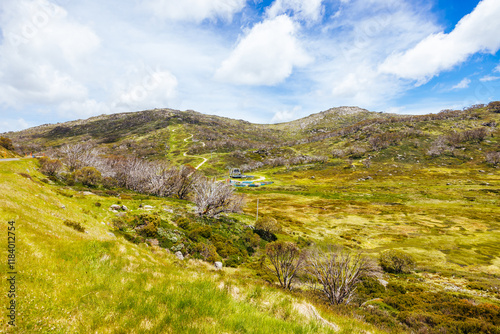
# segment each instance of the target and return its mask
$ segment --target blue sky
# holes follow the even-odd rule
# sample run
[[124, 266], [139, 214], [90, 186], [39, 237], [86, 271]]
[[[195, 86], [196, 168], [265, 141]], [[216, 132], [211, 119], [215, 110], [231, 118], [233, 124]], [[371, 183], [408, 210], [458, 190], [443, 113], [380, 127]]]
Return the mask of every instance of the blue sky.
[[96, 115], [159, 108], [187, 109], [260, 123], [283, 122], [338, 106], [358, 106], [369, 110], [413, 114], [420, 114], [500, 100], [500, 1], [402, 0], [152, 0], [107, 1], [92, 0], [1, 0], [0, 8], [0, 132], [17, 130], [36, 125], [86, 118]]

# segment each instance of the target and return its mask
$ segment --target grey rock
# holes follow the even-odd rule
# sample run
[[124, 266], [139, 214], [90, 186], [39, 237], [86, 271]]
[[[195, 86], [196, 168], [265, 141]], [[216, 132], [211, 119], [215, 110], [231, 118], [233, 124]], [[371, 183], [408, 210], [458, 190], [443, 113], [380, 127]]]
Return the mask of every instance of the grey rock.
[[183, 254], [179, 251], [178, 251], [173, 254], [180, 260], [184, 260], [184, 258]]
[[218, 261], [214, 263], [214, 265], [217, 270], [221, 270], [223, 266], [222, 262]]
[[121, 210], [122, 207], [120, 206], [122, 205], [114, 204], [110, 206], [110, 209], [113, 210]]
[[107, 232], [108, 235], [110, 236], [115, 237], [115, 234], [111, 232]]
[[61, 208], [64, 209], [67, 207], [65, 205], [61, 205]]
[[144, 205], [143, 208], [147, 210], [150, 210], [154, 208], [153, 206], [149, 205]]
[[382, 279], [378, 279], [379, 283], [385, 287], [387, 286], [388, 282], [388, 281]]
[[127, 211], [128, 211], [128, 208], [124, 205], [122, 205], [121, 208], [122, 210]]

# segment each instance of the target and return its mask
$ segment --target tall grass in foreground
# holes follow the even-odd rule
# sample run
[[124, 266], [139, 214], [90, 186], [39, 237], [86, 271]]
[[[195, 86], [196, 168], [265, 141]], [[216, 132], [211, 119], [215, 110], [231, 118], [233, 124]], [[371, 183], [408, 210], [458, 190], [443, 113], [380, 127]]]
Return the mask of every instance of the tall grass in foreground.
[[[0, 165], [0, 224], [4, 232], [8, 221], [14, 219], [16, 223], [18, 273], [17, 324], [15, 328], [7, 326], [5, 315], [1, 315], [0, 332], [17, 333], [331, 333], [331, 329], [296, 312], [293, 306], [297, 301], [291, 296], [274, 287], [264, 286], [253, 288], [257, 283], [227, 271], [216, 271], [199, 261], [179, 261], [162, 249], [134, 245], [108, 234], [108, 226], [100, 223], [110, 218], [110, 213], [93, 205], [95, 200], [56, 192], [56, 187], [37, 180], [44, 177], [34, 171], [34, 165], [30, 162], [21, 161]], [[377, 334], [370, 326], [346, 317], [334, 318], [330, 313], [327, 318], [342, 325], [344, 333], [363, 332], [364, 327]], [[81, 233], [63, 224], [68, 219], [82, 223], [88, 233]], [[27, 170], [33, 176], [33, 180], [16, 174]], [[0, 305], [6, 305], [7, 297], [1, 294]], [[6, 258], [6, 250], [3, 246], [0, 255], [2, 259]], [[6, 273], [5, 261], [1, 261], [1, 272]], [[114, 200], [102, 198], [106, 206]]]

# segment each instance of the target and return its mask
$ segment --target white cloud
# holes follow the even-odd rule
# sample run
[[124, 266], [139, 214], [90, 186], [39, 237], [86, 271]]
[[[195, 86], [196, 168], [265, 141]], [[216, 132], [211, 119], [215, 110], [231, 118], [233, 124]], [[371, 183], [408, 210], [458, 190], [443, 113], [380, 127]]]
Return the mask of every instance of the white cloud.
[[500, 72], [500, 64], [496, 66], [494, 70], [494, 72]]
[[290, 121], [295, 119], [298, 118], [298, 113], [300, 112], [301, 108], [300, 106], [297, 106], [290, 110], [283, 110], [275, 112], [275, 113], [271, 121], [271, 123], [278, 123]]
[[218, 19], [231, 20], [234, 14], [239, 12], [246, 6], [246, 0], [161, 0], [149, 0], [145, 2], [145, 6], [155, 15], [161, 18], [179, 21], [189, 21], [200, 22], [206, 19]]
[[463, 89], [468, 88], [471, 82], [471, 80], [467, 78], [465, 78], [462, 80], [457, 84], [452, 87], [452, 90]]
[[113, 107], [120, 108], [125, 108], [129, 110], [140, 110], [151, 109], [159, 107], [167, 107], [166, 102], [175, 97], [178, 83], [177, 79], [173, 74], [168, 71], [164, 71], [158, 70], [154, 71], [148, 70], [142, 78], [143, 79], [131, 84], [120, 93], [118, 99], [113, 103]]
[[11, 131], [17, 131], [22, 130], [34, 125], [27, 122], [22, 118], [18, 118], [16, 119], [4, 119], [0, 121], [0, 133]]
[[227, 59], [223, 61], [216, 73], [216, 78], [224, 81], [238, 84], [257, 85], [274, 85], [282, 82], [291, 75], [294, 67], [299, 67], [304, 66], [310, 63], [311, 59], [302, 48], [296, 36], [298, 27], [287, 15], [282, 15], [275, 18], [267, 20], [257, 24], [243, 37]]
[[417, 80], [419, 85], [425, 83], [443, 71], [448, 70], [465, 61], [473, 54], [481, 52], [495, 53], [500, 47], [500, 21], [498, 17], [500, 13], [500, 0], [482, 0], [472, 13], [462, 18], [453, 31], [448, 34], [442, 32], [429, 35], [414, 47], [404, 52], [396, 53], [390, 56], [380, 67], [380, 71], [392, 74], [405, 79]]
[[302, 20], [311, 21], [317, 21], [321, 19], [323, 9], [322, 4], [322, 0], [310, 0], [306, 1], [300, 0], [276, 0], [271, 6], [267, 8], [266, 12], [269, 18], [273, 18], [286, 13], [292, 12], [294, 17]]
[[495, 81], [500, 79], [500, 76], [495, 76], [487, 75], [483, 77], [479, 80], [482, 82], [486, 82]]
[[378, 68], [393, 51], [401, 52], [410, 48], [427, 36], [439, 29], [429, 18], [427, 12], [420, 9], [416, 9], [402, 1], [360, 0], [351, 0], [348, 4], [344, 4], [341, 15], [332, 20], [323, 30], [321, 35], [313, 37], [308, 41], [307, 50], [314, 50], [316, 62], [311, 68], [308, 74], [316, 83], [315, 99], [322, 102], [322, 108], [341, 105], [355, 105], [367, 108], [385, 108], [387, 102], [402, 93], [408, 88], [408, 84], [395, 76], [380, 72]]
[[98, 49], [100, 41], [92, 30], [70, 19], [64, 9], [45, 0], [21, 1], [7, 0], [0, 5], [0, 22], [5, 39], [0, 46], [0, 104], [18, 108], [22, 107], [27, 104], [55, 104], [69, 100], [84, 99], [88, 93], [87, 88], [72, 74], [85, 61], [87, 57]]

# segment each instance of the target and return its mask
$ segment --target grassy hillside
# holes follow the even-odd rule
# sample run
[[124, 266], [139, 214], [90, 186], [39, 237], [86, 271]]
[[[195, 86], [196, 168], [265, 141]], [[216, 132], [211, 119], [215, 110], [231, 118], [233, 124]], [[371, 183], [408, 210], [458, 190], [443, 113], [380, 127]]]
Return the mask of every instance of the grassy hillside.
[[[272, 125], [260, 125], [187, 111], [159, 110], [104, 116], [6, 134], [21, 150], [36, 149], [47, 153], [65, 143], [88, 141], [101, 148], [105, 154], [135, 156], [200, 167], [201, 173], [224, 178], [228, 168], [242, 166], [255, 176], [275, 183], [266, 187], [237, 189], [248, 197], [244, 215], [232, 215], [229, 220], [236, 238], [241, 226], [253, 224], [259, 199], [259, 217], [274, 218], [283, 228], [277, 239], [293, 241], [304, 249], [310, 244], [325, 245], [331, 244], [362, 252], [377, 260], [386, 250], [400, 250], [416, 259], [415, 270], [405, 274], [384, 274], [385, 288], [378, 280], [367, 280], [359, 287], [357, 300], [350, 307], [331, 307], [310, 288], [303, 276], [294, 293], [285, 293], [266, 282], [273, 279], [262, 272], [262, 248], [236, 269], [213, 270], [210, 265], [196, 260], [180, 261], [160, 247], [132, 244], [111, 224], [116, 215], [107, 208], [118, 201], [132, 209], [131, 214], [142, 212], [139, 204], [151, 204], [169, 226], [175, 226], [179, 214], [195, 222], [190, 202], [131, 193], [117, 198], [117, 190], [86, 189], [80, 185], [52, 184], [37, 172], [34, 161], [1, 162], [0, 215], [3, 225], [14, 216], [26, 237], [19, 240], [28, 268], [37, 268], [26, 290], [43, 301], [48, 290], [57, 307], [41, 302], [42, 311], [31, 317], [43, 323], [49, 308], [61, 322], [60, 333], [74, 327], [79, 332], [140, 332], [148, 329], [160, 332], [327, 332], [333, 329], [307, 311], [304, 303], [314, 303], [324, 318], [340, 326], [342, 332], [368, 332], [491, 333], [500, 333], [500, 174], [500, 114], [496, 103], [466, 109], [419, 116], [401, 116], [371, 112], [357, 108], [336, 108], [292, 122]], [[77, 232], [64, 224], [65, 219], [82, 224], [88, 233]], [[44, 275], [55, 276], [50, 286], [37, 288]], [[71, 281], [66, 289], [56, 290], [56, 282], [66, 280]], [[212, 225], [214, 231], [225, 228], [227, 222], [218, 221]], [[76, 288], [76, 297], [66, 304], [64, 297]], [[62, 309], [69, 313], [73, 322], [64, 321]], [[71, 307], [77, 300], [86, 302], [83, 307]], [[375, 325], [375, 329], [355, 319], [361, 319]], [[83, 195], [83, 190], [93, 190], [96, 195]], [[186, 294], [171, 288], [180, 284]], [[86, 274], [92, 275], [93, 281], [85, 281]], [[24, 196], [30, 201], [21, 207]], [[223, 310], [226, 303], [231, 312]]]
[[[6, 318], [2, 316], [0, 332], [17, 333], [192, 333], [334, 333], [332, 328], [317, 319], [309, 311], [303, 297], [286, 294], [279, 289], [247, 277], [244, 269], [225, 269], [217, 272], [211, 265], [199, 260], [177, 260], [174, 255], [158, 247], [133, 244], [113, 234], [110, 224], [115, 214], [107, 210], [110, 205], [120, 202], [135, 211], [139, 211], [139, 204], [147, 204], [159, 209], [172, 208], [182, 210], [188, 203], [142, 196], [138, 199], [122, 199], [110, 196], [88, 195], [45, 182], [45, 177], [36, 171], [36, 164], [31, 160], [0, 162], [0, 223], [6, 232], [8, 221], [15, 221], [17, 261], [17, 319], [15, 328], [7, 325]], [[318, 309], [323, 317], [342, 327], [341, 333], [379, 333], [376, 329], [359, 321]], [[64, 224], [68, 219], [84, 227], [85, 232], [80, 232]], [[8, 302], [6, 294], [2, 294], [1, 303], [5, 306]], [[7, 259], [6, 247], [2, 247], [1, 257]], [[7, 272], [6, 261], [2, 261], [2, 274]], [[163, 215], [169, 215], [160, 209]]]

